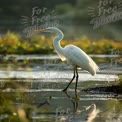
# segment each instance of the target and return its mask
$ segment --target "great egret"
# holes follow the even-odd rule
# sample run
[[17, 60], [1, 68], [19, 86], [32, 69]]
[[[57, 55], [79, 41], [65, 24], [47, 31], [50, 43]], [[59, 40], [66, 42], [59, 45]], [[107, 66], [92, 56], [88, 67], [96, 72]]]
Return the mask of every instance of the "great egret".
[[48, 28], [40, 30], [41, 31], [53, 32], [57, 34], [58, 35], [54, 38], [53, 43], [53, 45], [57, 53], [63, 62], [64, 61], [68, 61], [66, 62], [72, 65], [74, 70], [74, 74], [73, 77], [69, 83], [63, 91], [66, 92], [68, 88], [76, 76], [76, 79], [75, 92], [77, 91], [78, 74], [78, 73], [77, 69], [80, 68], [84, 70], [86, 70], [93, 75], [97, 74], [96, 73], [97, 70], [98, 72], [99, 68], [95, 62], [82, 50], [78, 47], [74, 45], [68, 45], [63, 48], [62, 46], [61, 48], [60, 41], [63, 39], [64, 35], [62, 31], [55, 27], [48, 27]]

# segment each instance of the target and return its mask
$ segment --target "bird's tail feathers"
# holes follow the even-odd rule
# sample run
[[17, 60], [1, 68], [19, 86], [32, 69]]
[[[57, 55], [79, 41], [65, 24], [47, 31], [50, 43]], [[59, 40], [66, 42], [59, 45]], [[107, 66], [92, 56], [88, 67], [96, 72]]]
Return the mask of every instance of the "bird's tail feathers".
[[95, 73], [100, 70], [100, 69], [95, 62], [93, 62], [90, 64], [89, 71], [93, 76], [97, 74]]

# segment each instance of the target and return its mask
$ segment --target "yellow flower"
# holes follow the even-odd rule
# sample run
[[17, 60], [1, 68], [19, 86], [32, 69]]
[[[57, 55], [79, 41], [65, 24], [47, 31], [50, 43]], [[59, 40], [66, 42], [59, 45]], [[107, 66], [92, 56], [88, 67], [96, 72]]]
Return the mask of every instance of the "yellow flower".
[[21, 45], [22, 48], [25, 49], [28, 47], [28, 43], [27, 42], [23, 42]]
[[45, 40], [45, 36], [43, 35], [40, 36], [41, 41], [44, 41]]

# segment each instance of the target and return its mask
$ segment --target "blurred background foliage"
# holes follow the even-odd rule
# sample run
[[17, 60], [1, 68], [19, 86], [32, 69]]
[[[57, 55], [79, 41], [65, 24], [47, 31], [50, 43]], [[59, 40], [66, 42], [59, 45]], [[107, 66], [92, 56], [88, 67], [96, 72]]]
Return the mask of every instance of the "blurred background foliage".
[[[91, 16], [88, 15], [89, 7], [95, 8], [95, 12], [99, 11], [97, 9], [99, 2], [99, 0], [94, 1], [86, 0], [63, 0], [59, 1], [55, 0], [48, 1], [50, 0], [35, 0], [37, 1], [29, 0], [22, 1], [20, 0], [10, 0], [12, 1], [5, 0], [1, 0], [0, 3], [0, 13], [1, 17], [0, 24], [0, 53], [6, 54], [11, 53], [20, 53], [24, 54], [39, 53], [43, 54], [46, 53], [51, 53], [53, 52], [53, 48], [52, 43], [53, 38], [51, 35], [47, 34], [45, 35], [41, 33], [38, 35], [32, 36], [28, 38], [26, 38], [24, 33], [22, 32], [25, 28], [21, 21], [23, 15], [31, 19], [32, 17], [32, 10], [34, 7], [43, 8], [43, 7], [47, 8], [50, 13], [53, 9], [56, 13], [56, 17], [55, 19], [59, 21], [58, 26], [64, 32], [65, 36], [64, 40], [66, 40], [67, 41], [62, 41], [62, 46], [72, 43], [79, 46], [81, 48], [88, 53], [108, 54], [111, 50], [113, 48], [120, 50], [122, 49], [121, 45], [122, 45], [121, 27], [122, 21], [120, 20], [116, 22], [112, 22], [105, 25], [103, 25], [95, 29], [93, 29], [93, 25], [90, 24]], [[117, 3], [117, 0], [115, 4], [113, 1], [113, 6], [117, 4], [119, 1]], [[40, 14], [38, 17], [42, 17]]]
[[[53, 35], [47, 36], [42, 34], [38, 35], [37, 34], [32, 36], [30, 39], [27, 39], [23, 37], [22, 36], [8, 31], [5, 35], [1, 36], [0, 37], [0, 53], [3, 54], [43, 54], [54, 53], [54, 51], [52, 41], [54, 37]], [[99, 54], [110, 54], [112, 49], [116, 49], [121, 50], [122, 48], [122, 42], [116, 41], [115, 41], [111, 39], [102, 38], [98, 40], [92, 40], [85, 35], [77, 37], [75, 37], [71, 39], [65, 39], [61, 41], [61, 44], [63, 47], [68, 44], [73, 44], [78, 46], [84, 50], [86, 52], [90, 54], [94, 53]]]

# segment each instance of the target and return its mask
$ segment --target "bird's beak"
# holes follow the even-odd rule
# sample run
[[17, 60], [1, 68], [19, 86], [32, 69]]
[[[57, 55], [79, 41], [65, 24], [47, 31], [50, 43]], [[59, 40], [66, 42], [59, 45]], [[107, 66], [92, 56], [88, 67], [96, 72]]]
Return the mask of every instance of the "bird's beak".
[[48, 32], [49, 31], [48, 27], [47, 29], [43, 29], [35, 30], [37, 32]]

